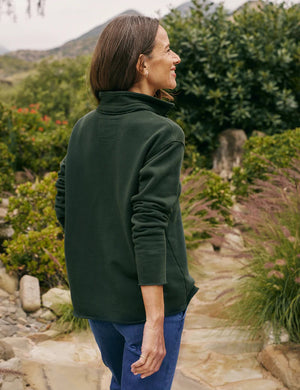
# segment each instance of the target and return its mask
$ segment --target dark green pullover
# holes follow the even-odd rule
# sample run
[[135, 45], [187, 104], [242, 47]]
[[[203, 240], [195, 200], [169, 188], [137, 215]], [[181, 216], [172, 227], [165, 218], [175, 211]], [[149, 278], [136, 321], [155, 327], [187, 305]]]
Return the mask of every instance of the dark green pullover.
[[164, 285], [165, 315], [175, 314], [185, 309], [197, 289], [188, 271], [185, 242], [179, 200], [181, 188], [180, 173], [184, 150], [184, 134], [181, 128], [165, 116], [173, 104], [147, 95], [123, 91], [101, 92], [99, 107], [79, 120], [72, 131], [66, 156], [62, 162], [57, 183], [56, 214], [65, 231], [65, 253], [72, 300], [75, 316], [124, 323], [136, 323], [145, 321], [145, 312], [140, 285]]

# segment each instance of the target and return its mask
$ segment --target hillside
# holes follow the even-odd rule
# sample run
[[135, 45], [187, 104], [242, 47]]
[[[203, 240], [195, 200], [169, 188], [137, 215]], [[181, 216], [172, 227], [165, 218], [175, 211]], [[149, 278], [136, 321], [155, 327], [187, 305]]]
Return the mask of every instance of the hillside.
[[[42, 59], [46, 57], [52, 56], [57, 59], [65, 57], [69, 57], [74, 58], [80, 55], [88, 55], [92, 53], [96, 43], [98, 37], [101, 32], [110, 21], [111, 19], [109, 20], [75, 39], [67, 42], [61, 46], [48, 50], [18, 50], [7, 54], [3, 57], [12, 57], [31, 62], [35, 62]], [[128, 10], [120, 14], [140, 15], [141, 14], [134, 10]]]
[[[17, 59], [17, 66], [20, 71], [26, 71], [32, 67], [33, 63], [37, 62], [42, 59], [50, 56], [55, 59], [60, 59], [66, 57], [74, 58], [80, 55], [90, 55], [93, 51], [98, 37], [101, 32], [110, 21], [110, 18], [108, 21], [92, 29], [86, 33], [58, 47], [48, 50], [20, 50], [7, 53], [1, 55], [1, 46], [0, 49], [0, 79], [5, 79], [15, 72], [15, 66], [12, 67], [12, 73], [9, 69], [13, 59]], [[239, 12], [247, 3], [251, 7], [256, 7], [260, 0], [248, 0], [236, 10], [232, 9], [227, 11], [230, 19], [235, 12]], [[193, 5], [191, 1], [186, 1], [176, 8], [180, 12], [184, 15], [188, 13], [190, 9]], [[120, 14], [140, 15], [140, 13], [134, 10], [130, 9]], [[215, 7], [210, 8], [211, 13], [217, 5], [216, 3]], [[21, 65], [23, 62], [24, 68]]]

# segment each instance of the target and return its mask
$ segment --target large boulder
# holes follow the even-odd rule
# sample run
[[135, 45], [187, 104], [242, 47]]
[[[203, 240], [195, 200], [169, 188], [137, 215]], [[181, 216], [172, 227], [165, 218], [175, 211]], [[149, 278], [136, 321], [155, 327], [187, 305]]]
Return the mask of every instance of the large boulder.
[[20, 298], [23, 309], [27, 312], [33, 312], [38, 310], [41, 306], [40, 287], [38, 278], [29, 275], [25, 275], [21, 278], [20, 283]]
[[242, 130], [236, 129], [227, 129], [219, 134], [219, 146], [214, 155], [213, 160], [213, 170], [217, 173], [223, 178], [230, 179], [232, 176], [232, 171], [233, 167], [240, 166], [241, 161], [243, 152], [243, 146], [247, 139], [246, 133]]
[[284, 344], [280, 345], [269, 345], [258, 355], [258, 359], [261, 364], [275, 377], [279, 379], [290, 390], [300, 390], [300, 345]]
[[18, 287], [18, 281], [17, 277], [13, 275], [9, 275], [5, 270], [4, 268], [0, 268], [0, 288], [10, 294], [16, 293], [14, 292], [17, 291]]
[[52, 310], [55, 314], [60, 315], [62, 314], [60, 306], [63, 304], [71, 304], [71, 299], [70, 292], [71, 291], [58, 288], [52, 288], [46, 293], [42, 295], [42, 302], [43, 306]]

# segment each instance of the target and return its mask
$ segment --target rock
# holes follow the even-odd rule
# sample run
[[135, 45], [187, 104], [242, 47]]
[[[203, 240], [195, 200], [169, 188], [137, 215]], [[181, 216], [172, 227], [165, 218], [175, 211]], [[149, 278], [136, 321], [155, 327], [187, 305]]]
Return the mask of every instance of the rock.
[[220, 133], [219, 137], [219, 141], [220, 145], [216, 151], [213, 158], [213, 170], [217, 173], [223, 178], [231, 179], [232, 175], [232, 168], [235, 167], [240, 166], [240, 164], [243, 152], [243, 146], [247, 139], [246, 133], [242, 130], [234, 129], [228, 129]]
[[247, 222], [247, 218], [244, 214], [244, 212], [245, 208], [247, 207], [238, 203], [235, 203], [231, 208], [231, 212], [235, 223], [238, 224], [244, 224]]
[[19, 307], [16, 310], [16, 317], [17, 319], [22, 318], [25, 320], [26, 320], [27, 316], [23, 309]]
[[212, 389], [209, 387], [205, 384], [201, 384], [185, 376], [177, 369], [175, 372], [174, 380], [172, 386], [172, 390], [181, 390], [185, 389], [192, 390], [208, 390]]
[[0, 207], [0, 221], [2, 220], [3, 222], [7, 214], [7, 209], [2, 207]]
[[4, 224], [2, 225], [0, 225], [0, 241], [3, 241], [12, 238], [14, 231], [12, 227], [8, 225]]
[[55, 314], [50, 310], [45, 310], [47, 311], [42, 312], [40, 316], [41, 319], [48, 321], [53, 321], [57, 318]]
[[29, 275], [25, 275], [21, 278], [20, 283], [20, 297], [23, 309], [27, 312], [33, 312], [39, 309], [41, 305], [40, 291], [39, 280], [35, 277]]
[[9, 204], [9, 198], [2, 198], [1, 201], [1, 207], [8, 208]]
[[1, 288], [0, 289], [0, 301], [4, 300], [2, 299], [7, 299], [9, 296], [9, 294]]
[[24, 389], [23, 384], [23, 380], [20, 378], [12, 378], [11, 380], [7, 381], [4, 382], [1, 388], [1, 390], [22, 390]]
[[273, 376], [277, 378], [286, 385], [287, 388], [291, 390], [300, 390], [300, 345], [285, 344], [287, 345], [270, 345], [265, 348], [258, 356], [259, 361], [266, 369], [270, 371]]
[[55, 314], [60, 315], [62, 314], [61, 310], [60, 305], [65, 304], [72, 304], [71, 301], [70, 291], [69, 290], [65, 290], [58, 288], [51, 288], [47, 293], [43, 294], [42, 299], [43, 306], [52, 310]]
[[234, 228], [232, 233], [228, 233], [224, 235], [224, 241], [221, 247], [220, 252], [221, 255], [232, 255], [242, 251], [244, 247], [244, 244], [243, 239], [239, 230]]
[[33, 348], [34, 344], [33, 342], [26, 337], [8, 337], [3, 339], [4, 342], [12, 347], [16, 356], [19, 357], [20, 354], [26, 354]]
[[3, 374], [2, 385], [1, 390], [22, 390], [24, 389], [23, 384], [23, 374], [21, 370], [21, 362], [19, 358], [12, 358], [6, 362], [0, 363], [0, 370], [4, 371], [3, 372], [2, 376]]
[[29, 170], [24, 171], [26, 172], [22, 171], [16, 171], [15, 174], [15, 183], [17, 184], [21, 184], [25, 183], [29, 181], [34, 182], [34, 177]]
[[262, 137], [266, 136], [266, 133], [260, 132], [262, 131], [254, 130], [253, 130], [251, 134], [251, 138], [253, 136]]
[[1, 268], [0, 271], [0, 288], [2, 289], [10, 294], [12, 294], [17, 290], [18, 286], [18, 281], [17, 277], [9, 275], [7, 273], [4, 268]]
[[273, 329], [273, 327], [270, 321], [267, 321], [264, 325], [263, 329], [264, 345], [265, 346], [274, 344], [278, 343], [278, 341], [281, 343], [285, 343], [289, 342], [289, 336], [285, 329], [283, 328], [280, 329], [279, 333], [276, 339], [275, 333]]
[[219, 388], [217, 389], [220, 390], [255, 390], [253, 389], [261, 390], [259, 389], [268, 390], [287, 390], [282, 384], [274, 379], [254, 379], [254, 380], [235, 382], [237, 383], [230, 383]]
[[60, 333], [59, 331], [51, 330], [52, 329], [42, 332], [37, 332], [39, 333], [29, 335], [28, 338], [36, 343], [38, 343], [53, 339], [54, 339], [61, 334]]
[[97, 367], [86, 365], [80, 365], [77, 363], [70, 364], [58, 363], [54, 360], [47, 362], [42, 362], [34, 360], [23, 361], [23, 370], [26, 376], [26, 381], [33, 389], [42, 390], [100, 390], [109, 389], [110, 386], [111, 376], [108, 369], [103, 366]]
[[14, 357], [15, 355], [12, 347], [7, 343], [1, 340], [0, 341], [0, 359], [7, 360], [8, 360]]
[[17, 333], [18, 329], [18, 327], [14, 325], [8, 324], [2, 324], [0, 328], [0, 338], [6, 337], [10, 337]]

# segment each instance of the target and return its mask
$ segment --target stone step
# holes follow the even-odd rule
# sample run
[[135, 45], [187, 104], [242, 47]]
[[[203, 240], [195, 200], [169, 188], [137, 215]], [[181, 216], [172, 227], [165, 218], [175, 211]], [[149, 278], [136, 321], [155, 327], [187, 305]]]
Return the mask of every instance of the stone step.
[[172, 390], [209, 390], [213, 389], [211, 387], [206, 385], [207, 384], [202, 384], [187, 377], [182, 374], [182, 372], [178, 369], [176, 369], [176, 374], [175, 372], [174, 380], [172, 386]]
[[26, 381], [26, 385], [39, 390], [65, 390], [69, 389], [76, 390], [105, 390], [109, 389], [110, 381], [110, 374], [107, 369], [101, 366], [97, 368], [88, 366], [87, 364], [83, 365], [79, 363], [69, 365], [53, 362], [47, 362], [43, 363], [39, 361], [31, 360], [22, 360], [22, 370], [25, 375]]

